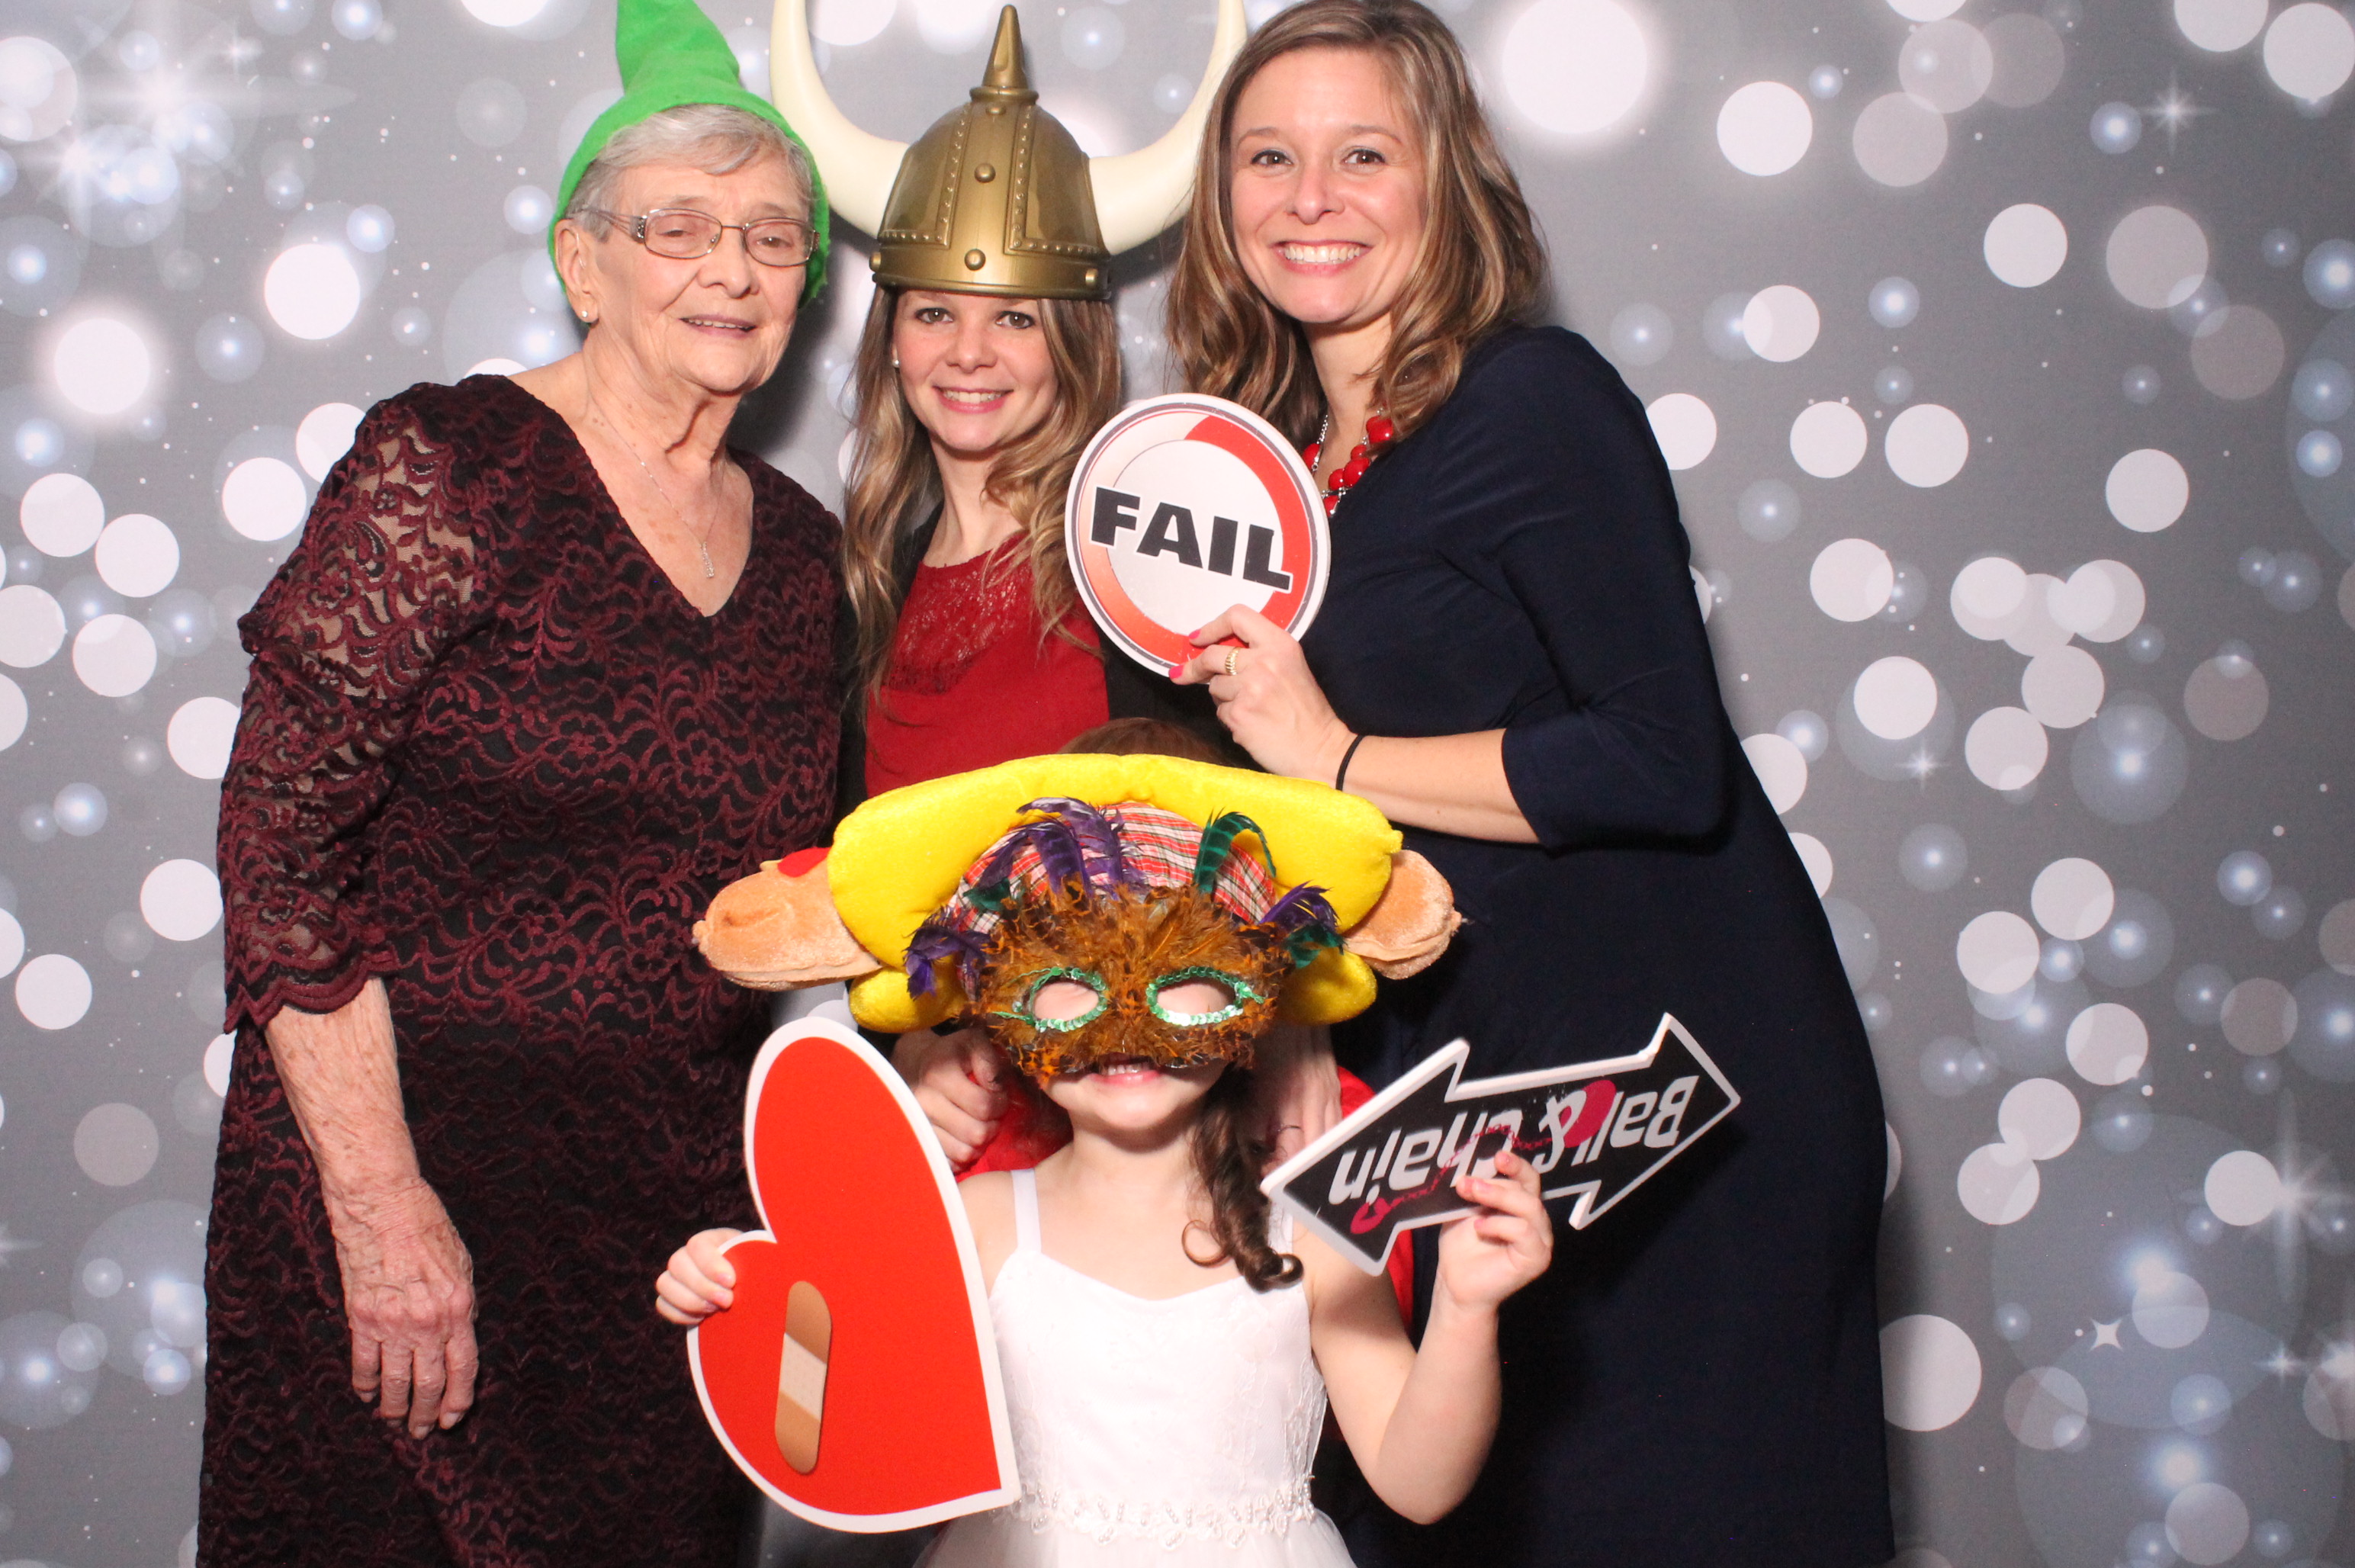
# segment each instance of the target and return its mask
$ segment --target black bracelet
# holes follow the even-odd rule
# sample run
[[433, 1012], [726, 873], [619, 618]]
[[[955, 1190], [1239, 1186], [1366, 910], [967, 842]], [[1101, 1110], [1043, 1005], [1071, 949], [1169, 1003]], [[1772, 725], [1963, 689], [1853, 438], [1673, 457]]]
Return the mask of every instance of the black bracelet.
[[1361, 733], [1353, 738], [1337, 768], [1334, 784], [1337, 791], [1344, 790], [1347, 773], [1359, 747], [1366, 737]]

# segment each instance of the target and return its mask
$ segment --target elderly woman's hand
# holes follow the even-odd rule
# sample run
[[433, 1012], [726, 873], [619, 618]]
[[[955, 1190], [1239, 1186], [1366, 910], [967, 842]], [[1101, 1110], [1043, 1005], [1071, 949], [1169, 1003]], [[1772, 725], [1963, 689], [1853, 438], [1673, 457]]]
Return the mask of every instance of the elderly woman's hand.
[[[1263, 767], [1278, 774], [1331, 782], [1353, 734], [1339, 721], [1308, 668], [1298, 644], [1278, 625], [1255, 611], [1238, 604], [1211, 621], [1190, 637], [1199, 652], [1171, 673], [1178, 684], [1207, 684], [1220, 720], [1240, 745]], [[1214, 645], [1228, 638], [1240, 639], [1241, 648]]]

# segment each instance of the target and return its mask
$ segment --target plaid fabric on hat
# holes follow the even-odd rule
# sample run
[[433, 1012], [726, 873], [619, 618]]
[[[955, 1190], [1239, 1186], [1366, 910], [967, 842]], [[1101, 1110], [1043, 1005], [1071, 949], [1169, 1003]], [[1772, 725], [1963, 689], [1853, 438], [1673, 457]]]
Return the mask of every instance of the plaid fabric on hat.
[[1244, 927], [1273, 923], [1294, 947], [1295, 963], [1305, 963], [1315, 949], [1338, 941], [1333, 915], [1319, 889], [1305, 885], [1282, 894], [1263, 838], [1254, 853], [1238, 846], [1242, 834], [1260, 838], [1256, 825], [1239, 814], [1219, 814], [1206, 828], [1178, 814], [1135, 801], [1100, 810], [1076, 799], [1030, 801], [1022, 811], [1042, 814], [1004, 834], [962, 879], [956, 894], [920, 927], [907, 946], [909, 989], [919, 997], [933, 991], [937, 964], [953, 961], [969, 995], [988, 940], [1007, 909], [1052, 889], [1080, 884], [1088, 899], [1114, 891], [1193, 888], [1203, 864], [1214, 866], [1209, 891], [1213, 901]]

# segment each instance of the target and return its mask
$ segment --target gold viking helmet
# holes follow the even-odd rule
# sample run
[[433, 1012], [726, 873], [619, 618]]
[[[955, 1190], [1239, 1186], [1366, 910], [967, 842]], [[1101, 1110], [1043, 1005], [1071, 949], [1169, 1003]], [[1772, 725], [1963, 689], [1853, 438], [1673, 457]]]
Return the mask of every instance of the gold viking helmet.
[[837, 213], [879, 239], [871, 267], [879, 284], [1015, 297], [1105, 298], [1109, 293], [1108, 259], [1156, 236], [1178, 216], [1189, 195], [1196, 151], [1217, 85], [1245, 37], [1242, 0], [1220, 0], [1219, 22], [1204, 79], [1178, 123], [1152, 145], [1121, 157], [1090, 159], [1061, 123], [1039, 106], [1022, 66], [1019, 26], [1013, 5], [1005, 5], [983, 83], [911, 146], [873, 136], [854, 126], [832, 103], [815, 68], [804, 0], [778, 0], [773, 27], [773, 97], [804, 133]]

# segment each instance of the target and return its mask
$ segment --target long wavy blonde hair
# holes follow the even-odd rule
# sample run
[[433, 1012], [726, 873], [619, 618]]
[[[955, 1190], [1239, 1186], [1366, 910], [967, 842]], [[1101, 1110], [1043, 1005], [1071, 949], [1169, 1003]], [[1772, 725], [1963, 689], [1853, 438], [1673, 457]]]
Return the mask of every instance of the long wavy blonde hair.
[[1231, 65], [1212, 104], [1167, 304], [1168, 340], [1189, 389], [1233, 400], [1259, 412], [1299, 444], [1315, 438], [1326, 406], [1302, 326], [1273, 307], [1244, 272], [1235, 247], [1230, 179], [1234, 112], [1241, 94], [1261, 69], [1281, 56], [1309, 48], [1363, 50], [1380, 61], [1394, 98], [1418, 133], [1425, 179], [1426, 226], [1421, 256], [1393, 311], [1391, 341], [1373, 374], [1372, 406], [1388, 413], [1403, 437], [1425, 421], [1454, 392], [1466, 352], [1487, 334], [1533, 313], [1547, 285], [1547, 261], [1533, 218], [1477, 99], [1460, 45], [1444, 23], [1417, 0], [1306, 0], [1275, 16], [1252, 37]]
[[[851, 690], [879, 700], [904, 593], [900, 564], [931, 523], [943, 493], [929, 434], [906, 400], [892, 357], [892, 332], [902, 292], [878, 287], [863, 328], [853, 372], [858, 412], [846, 503], [842, 552], [846, 587], [852, 613]], [[1116, 316], [1107, 302], [1040, 299], [1035, 304], [1056, 378], [1056, 400], [1045, 421], [998, 455], [985, 486], [986, 495], [1015, 515], [1022, 526], [1035, 613], [1041, 627], [1057, 634], [1076, 596], [1064, 549], [1064, 497], [1081, 450], [1119, 407], [1122, 378]]]

